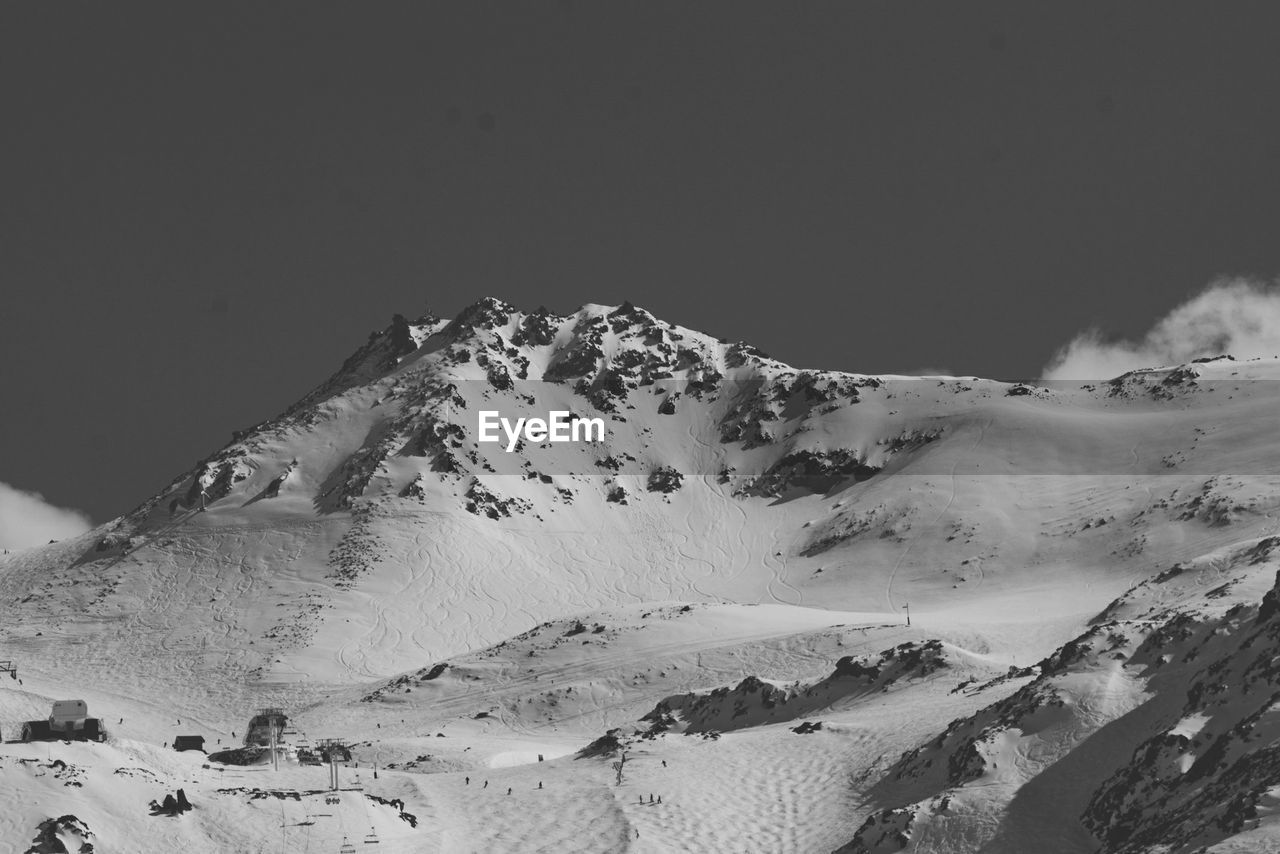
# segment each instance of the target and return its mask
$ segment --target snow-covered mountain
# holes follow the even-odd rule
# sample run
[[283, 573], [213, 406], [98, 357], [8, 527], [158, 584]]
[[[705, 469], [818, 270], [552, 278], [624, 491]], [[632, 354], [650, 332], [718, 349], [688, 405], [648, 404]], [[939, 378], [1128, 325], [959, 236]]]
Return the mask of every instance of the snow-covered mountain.
[[[383, 850], [1063, 851], [1248, 850], [1280, 840], [1269, 816], [1280, 774], [1267, 757], [1278, 569], [1280, 362], [1221, 359], [1134, 372], [1108, 381], [1044, 385], [949, 377], [871, 376], [791, 368], [751, 348], [662, 322], [641, 308], [589, 305], [564, 316], [483, 299], [452, 320], [395, 317], [325, 381], [278, 417], [246, 429], [130, 513], [78, 539], [0, 557], [0, 658], [17, 662], [22, 680], [0, 683], [0, 734], [9, 739], [57, 699], [83, 697], [113, 733], [108, 744], [5, 745], [0, 753], [0, 790], [21, 807], [0, 814], [0, 837], [24, 850], [62, 833], [108, 850], [179, 848], [196, 851], [331, 850], [372, 830]], [[190, 731], [229, 747], [259, 707], [284, 708], [299, 736], [354, 742], [363, 792], [326, 796], [327, 768], [209, 765], [158, 746]], [[479, 441], [481, 412], [602, 424], [603, 436], [584, 441]], [[174, 819], [149, 817], [145, 803], [182, 784], [198, 809]], [[627, 750], [621, 786], [612, 767], [619, 746]]]

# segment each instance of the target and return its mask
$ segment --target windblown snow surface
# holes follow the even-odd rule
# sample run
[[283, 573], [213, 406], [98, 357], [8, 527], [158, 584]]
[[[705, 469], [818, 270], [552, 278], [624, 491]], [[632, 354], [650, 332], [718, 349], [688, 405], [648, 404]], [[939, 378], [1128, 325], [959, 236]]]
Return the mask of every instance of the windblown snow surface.
[[[81, 537], [0, 557], [0, 658], [15, 661], [19, 679], [0, 678], [0, 851], [258, 852], [367, 851], [1152, 852], [1280, 850], [1280, 553], [1277, 361], [1221, 359], [1135, 372], [1107, 381], [1036, 386], [967, 378], [870, 376], [792, 369], [753, 349], [668, 324], [631, 305], [527, 313], [487, 298], [452, 320], [395, 318], [325, 382], [280, 416], [245, 430], [133, 511]], [[480, 409], [518, 416], [563, 410], [607, 424], [603, 442], [503, 446], [476, 442]], [[281, 707], [291, 722], [280, 764], [230, 765], [169, 747], [176, 735], [203, 735], [210, 753], [238, 745], [255, 710]], [[54, 699], [82, 698], [110, 732], [107, 742], [17, 742], [23, 721], [45, 718]], [[332, 793], [327, 767], [299, 764], [295, 748], [325, 737], [355, 745]], [[195, 809], [177, 816], [153, 815], [147, 804], [182, 787]]]

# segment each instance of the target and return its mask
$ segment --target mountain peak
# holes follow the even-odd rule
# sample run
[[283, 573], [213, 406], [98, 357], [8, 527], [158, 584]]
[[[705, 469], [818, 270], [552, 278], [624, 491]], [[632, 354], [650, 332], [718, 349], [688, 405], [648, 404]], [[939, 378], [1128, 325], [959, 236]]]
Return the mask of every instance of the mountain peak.
[[[394, 316], [327, 381], [279, 417], [242, 431], [131, 514], [78, 540], [0, 559], [0, 635], [37, 693], [81, 696], [145, 739], [176, 718], [211, 722], [211, 733], [242, 731], [246, 709], [287, 706], [308, 732], [345, 739], [397, 780], [412, 767], [504, 774], [513, 734], [538, 752], [584, 745], [622, 723], [670, 761], [669, 782], [706, 765], [708, 787], [731, 774], [793, 768], [788, 793], [826, 767], [830, 834], [795, 850], [830, 850], [856, 832], [851, 850], [897, 851], [913, 839], [956, 842], [954, 823], [982, 815], [963, 837], [991, 831], [1007, 798], [1065, 756], [1077, 786], [1070, 814], [1113, 841], [1139, 823], [1150, 840], [1188, 839], [1204, 830], [1167, 801], [1228, 805], [1223, 821], [1238, 821], [1273, 769], [1250, 760], [1250, 727], [1269, 720], [1276, 642], [1275, 417], [1271, 363], [1214, 361], [1097, 384], [1036, 386], [957, 377], [883, 377], [794, 369], [756, 351], [662, 321], [631, 303], [527, 312], [488, 297], [451, 318]], [[547, 798], [583, 788], [585, 765], [539, 764]], [[746, 729], [765, 759], [743, 765], [740, 739], [718, 754], [715, 732]], [[877, 809], [857, 832], [847, 815], [850, 779]], [[1099, 746], [1116, 760], [1090, 779], [1070, 754]], [[33, 705], [0, 699], [0, 728], [41, 717]], [[214, 772], [200, 800], [212, 816], [235, 795]], [[1119, 729], [1107, 727], [1151, 694], [1162, 711]], [[551, 438], [555, 418], [601, 430], [570, 442]], [[698, 762], [665, 733], [704, 733]], [[34, 785], [28, 769], [0, 767], [15, 793]], [[855, 765], [865, 756], [902, 756], [894, 765]], [[484, 436], [492, 415], [508, 421], [502, 436]], [[124, 756], [103, 768], [97, 779], [117, 780]], [[1007, 849], [1032, 851], [1039, 840], [1018, 836]], [[227, 823], [254, 813], [233, 805]]]

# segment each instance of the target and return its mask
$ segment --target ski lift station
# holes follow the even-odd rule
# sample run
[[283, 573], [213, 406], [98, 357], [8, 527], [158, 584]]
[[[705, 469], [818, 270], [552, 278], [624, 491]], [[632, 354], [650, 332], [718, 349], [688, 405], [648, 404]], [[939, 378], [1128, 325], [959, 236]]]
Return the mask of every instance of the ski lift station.
[[49, 718], [45, 720], [28, 721], [23, 724], [22, 741], [56, 740], [69, 739], [73, 740], [104, 741], [106, 737], [106, 732], [99, 719], [89, 717], [87, 703], [83, 700], [60, 700], [54, 702]]

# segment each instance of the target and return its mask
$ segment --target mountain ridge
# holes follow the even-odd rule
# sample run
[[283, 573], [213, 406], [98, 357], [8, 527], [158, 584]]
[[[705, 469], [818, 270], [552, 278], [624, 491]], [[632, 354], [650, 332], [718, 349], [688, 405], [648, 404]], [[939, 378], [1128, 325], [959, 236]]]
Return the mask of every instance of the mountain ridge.
[[[891, 850], [928, 841], [958, 850], [1017, 850], [1053, 776], [1048, 769], [1130, 714], [1116, 753], [1142, 772], [1154, 733], [1140, 719], [1186, 686], [1112, 657], [1172, 632], [1187, 604], [1135, 602], [1199, 578], [1181, 597], [1209, 596], [1228, 635], [1271, 589], [1280, 494], [1274, 431], [1280, 362], [1218, 360], [1130, 372], [1107, 381], [1046, 384], [796, 370], [753, 349], [667, 323], [630, 304], [527, 313], [488, 297], [451, 318], [397, 316], [294, 404], [233, 438], [135, 509], [75, 540], [0, 557], [0, 652], [22, 662], [26, 689], [0, 688], [0, 733], [40, 711], [38, 700], [74, 690], [122, 721], [116, 744], [151, 769], [163, 767], [142, 745], [173, 718], [195, 722], [211, 737], [231, 738], [254, 707], [283, 706], [306, 731], [359, 741], [362, 760], [381, 764], [401, 795], [450, 805], [426, 824], [463, 847], [515, 851], [525, 838], [560, 839], [551, 827], [521, 831], [518, 813], [490, 804], [488, 814], [449, 793], [461, 774], [530, 774], [539, 754], [555, 760], [537, 772], [575, 781], [612, 838], [641, 827], [673, 847], [791, 850]], [[608, 767], [570, 757], [612, 731], [622, 744], [676, 761], [695, 748], [704, 759], [678, 777], [679, 817], [656, 824], [613, 798]], [[580, 444], [522, 441], [513, 452], [477, 441], [475, 415], [480, 411], [601, 418], [607, 438]], [[1126, 844], [1104, 815], [1131, 784], [1092, 780], [1070, 794], [1080, 811], [1055, 825], [1066, 851]], [[1135, 839], [1219, 840], [1213, 833], [1166, 819], [1181, 791], [1172, 784], [1119, 806]], [[219, 815], [252, 828], [266, 819], [235, 794], [218, 795]], [[712, 802], [717, 772], [750, 779], [743, 804]], [[97, 805], [89, 824], [106, 835], [144, 832]], [[1222, 778], [1256, 810], [1265, 773]], [[1002, 752], [1027, 743], [1035, 760], [1008, 777]], [[754, 767], [763, 756], [787, 786]], [[1108, 630], [1126, 643], [1098, 650]]]

